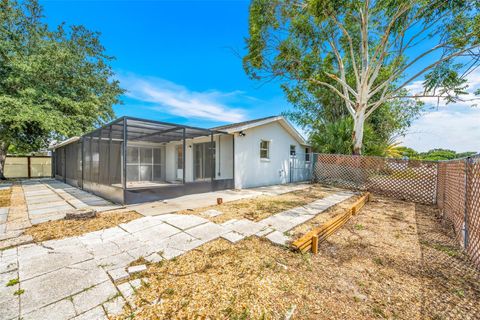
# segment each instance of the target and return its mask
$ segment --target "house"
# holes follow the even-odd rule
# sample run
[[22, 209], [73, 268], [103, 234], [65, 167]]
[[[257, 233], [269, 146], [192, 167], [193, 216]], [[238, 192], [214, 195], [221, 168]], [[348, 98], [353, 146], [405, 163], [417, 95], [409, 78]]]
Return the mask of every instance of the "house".
[[272, 116], [208, 129], [129, 117], [123, 117], [116, 120], [80, 137], [71, 138], [53, 146], [55, 178], [118, 203], [127, 204], [166, 199], [183, 195], [226, 189], [255, 187], [307, 180], [309, 176], [311, 164], [311, 156], [308, 144], [290, 123], [283, 116]]

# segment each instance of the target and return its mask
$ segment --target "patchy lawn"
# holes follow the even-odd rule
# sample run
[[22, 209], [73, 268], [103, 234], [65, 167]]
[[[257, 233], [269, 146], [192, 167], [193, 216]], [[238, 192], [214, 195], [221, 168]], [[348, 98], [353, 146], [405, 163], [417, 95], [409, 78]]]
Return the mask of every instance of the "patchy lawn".
[[320, 246], [320, 253], [316, 256], [296, 253], [286, 248], [275, 246], [265, 240], [254, 237], [232, 244], [224, 240], [216, 240], [173, 260], [150, 265], [146, 273], [149, 282], [137, 291], [135, 311], [126, 310], [118, 319], [130, 317], [137, 319], [284, 319], [289, 315], [296, 319], [478, 319], [480, 314], [480, 275], [470, 264], [451, 238], [451, 233], [438, 222], [433, 208], [405, 202], [377, 198], [368, 204], [341, 229]]
[[[9, 189], [0, 190], [0, 207], [8, 207], [10, 206], [11, 192], [11, 188], [7, 188]], [[1, 183], [0, 185], [1, 187]]]
[[[216, 205], [192, 210], [184, 210], [176, 213], [183, 214], [196, 214], [208, 219], [216, 223], [222, 223], [231, 219], [248, 219], [254, 221], [259, 221], [276, 213], [296, 207], [304, 205], [327, 196], [333, 193], [338, 189], [323, 187], [319, 185], [313, 185], [305, 189], [291, 192], [280, 195], [270, 196], [260, 196], [255, 198], [245, 199], [224, 203], [220, 205]], [[214, 209], [220, 211], [224, 214], [214, 217], [210, 217], [203, 212]]]
[[116, 210], [106, 212], [98, 213], [95, 218], [78, 220], [59, 220], [42, 223], [31, 227], [25, 230], [24, 234], [32, 235], [35, 242], [39, 242], [49, 240], [82, 235], [86, 233], [113, 227], [142, 217], [143, 216], [134, 211]]

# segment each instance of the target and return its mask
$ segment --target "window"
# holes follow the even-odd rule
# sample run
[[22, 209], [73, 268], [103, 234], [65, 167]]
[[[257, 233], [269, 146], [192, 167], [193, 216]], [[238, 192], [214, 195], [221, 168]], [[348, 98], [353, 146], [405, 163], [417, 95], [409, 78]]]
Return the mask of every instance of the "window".
[[306, 147], [308, 148], [305, 148], [305, 161], [308, 162], [310, 161], [310, 148]]
[[269, 159], [269, 153], [270, 141], [268, 141], [262, 140], [260, 143], [260, 158], [263, 159]]
[[164, 149], [160, 148], [156, 148], [135, 146], [127, 146], [127, 182], [144, 181], [163, 181], [164, 179], [162, 159], [164, 155]]
[[291, 156], [295, 156], [296, 154], [296, 146], [294, 145], [290, 145], [290, 154]]

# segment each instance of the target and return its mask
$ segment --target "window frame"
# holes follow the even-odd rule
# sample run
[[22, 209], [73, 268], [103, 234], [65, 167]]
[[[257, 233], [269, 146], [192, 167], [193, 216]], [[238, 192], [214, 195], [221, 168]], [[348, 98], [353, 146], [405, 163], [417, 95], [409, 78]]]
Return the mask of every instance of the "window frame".
[[305, 162], [309, 163], [311, 160], [311, 154], [310, 149], [309, 147], [305, 147]]
[[[290, 156], [296, 156], [296, 145], [292, 145], [291, 143], [290, 148]], [[293, 151], [292, 149], [293, 146]]]
[[[259, 148], [259, 152], [260, 160], [262, 160], [266, 161], [270, 160], [270, 145], [271, 141], [270, 140], [266, 140], [262, 139], [263, 140], [260, 140]], [[266, 157], [262, 157], [262, 151], [265, 151], [266, 153]], [[266, 143], [266, 147], [261, 146], [263, 145], [261, 144]]]

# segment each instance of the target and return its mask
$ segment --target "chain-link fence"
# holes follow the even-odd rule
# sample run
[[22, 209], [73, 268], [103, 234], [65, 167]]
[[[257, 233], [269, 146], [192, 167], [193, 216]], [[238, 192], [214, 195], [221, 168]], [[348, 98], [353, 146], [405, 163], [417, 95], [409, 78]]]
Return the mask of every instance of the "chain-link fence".
[[312, 175], [312, 181], [352, 189], [369, 191], [399, 199], [421, 203], [437, 205], [445, 221], [451, 223], [455, 231], [456, 238], [465, 249], [476, 265], [480, 267], [480, 155], [463, 159], [447, 161], [426, 161], [393, 159], [377, 157], [319, 154], [313, 156], [314, 161]]
[[460, 242], [474, 262], [480, 267], [480, 154], [466, 159], [439, 162], [437, 201], [437, 205], [441, 211], [443, 218], [451, 223], [454, 227], [457, 240]]
[[423, 161], [410, 161], [377, 157], [357, 156], [322, 154], [315, 155], [314, 173], [313, 178], [316, 182], [361, 190], [365, 190], [405, 200], [429, 204], [434, 204], [436, 200], [437, 166], [437, 162]]

